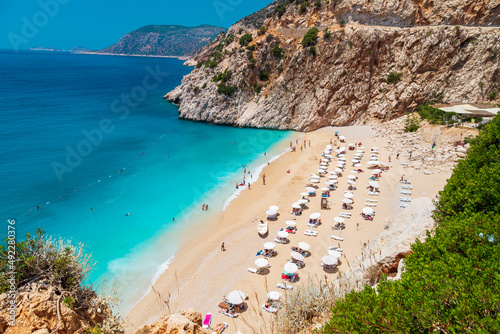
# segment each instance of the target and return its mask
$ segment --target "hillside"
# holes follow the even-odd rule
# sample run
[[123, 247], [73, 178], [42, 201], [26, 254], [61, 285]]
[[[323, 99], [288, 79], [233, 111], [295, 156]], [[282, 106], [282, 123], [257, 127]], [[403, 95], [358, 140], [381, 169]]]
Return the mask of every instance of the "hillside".
[[219, 33], [225, 31], [225, 28], [207, 25], [203, 25], [195, 27], [189, 27], [173, 25], [148, 25], [131, 32], [122, 37], [119, 42], [105, 49], [95, 52], [100, 53], [104, 53], [134, 55], [176, 56], [190, 56], [214, 39]]
[[[230, 125], [310, 131], [322, 126], [356, 124], [375, 119], [381, 120], [394, 118], [415, 109], [418, 104], [430, 101], [443, 102], [498, 103], [488, 98], [499, 88], [500, 52], [500, 0], [478, 2], [462, 1], [413, 1], [363, 2], [347, 0], [273, 3], [261, 29], [245, 29], [240, 21], [195, 56], [190, 64], [198, 63], [199, 67], [185, 77], [181, 85], [164, 97], [179, 105], [180, 118]], [[312, 30], [304, 41], [304, 36], [312, 27], [317, 27], [316, 31]], [[259, 15], [249, 17], [258, 23]]]

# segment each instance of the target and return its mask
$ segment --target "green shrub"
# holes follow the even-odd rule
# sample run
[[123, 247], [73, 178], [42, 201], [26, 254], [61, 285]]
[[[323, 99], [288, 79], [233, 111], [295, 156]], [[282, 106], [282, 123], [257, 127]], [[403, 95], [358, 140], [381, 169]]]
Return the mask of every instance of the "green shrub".
[[307, 2], [303, 2], [305, 3], [302, 3], [299, 9], [299, 13], [302, 14], [306, 12], [307, 10], [308, 5]]
[[249, 43], [253, 41], [252, 35], [248, 33], [245, 33], [239, 40], [239, 44], [243, 46], [245, 46], [249, 44]]
[[71, 296], [68, 296], [63, 299], [63, 303], [69, 308], [73, 308], [76, 302], [75, 298]]
[[316, 50], [315, 46], [310, 46], [309, 50], [308, 52], [314, 56], [316, 56]]
[[249, 50], [249, 51], [246, 52], [246, 53], [248, 60], [252, 61], [253, 60], [254, 60], [253, 56], [253, 52]]
[[401, 72], [391, 71], [387, 76], [387, 83], [396, 83], [400, 81], [402, 77], [402, 73]]
[[421, 118], [428, 120], [430, 124], [436, 124], [453, 123], [452, 117], [456, 115], [456, 113], [450, 112], [445, 112], [437, 108], [432, 107], [432, 105], [428, 104], [422, 104], [417, 107], [417, 111]]
[[309, 29], [307, 33], [304, 36], [302, 41], [302, 45], [305, 47], [308, 46], [314, 46], [317, 42], [317, 37], [319, 30], [315, 27], [310, 29]]
[[280, 58], [282, 57], [283, 50], [280, 46], [276, 44], [273, 49], [272, 51], [274, 56]]
[[205, 62], [205, 66], [212, 69], [217, 67], [218, 66], [218, 62], [217, 61], [209, 60]]
[[268, 42], [268, 43], [272, 41], [274, 39], [274, 35], [272, 34], [268, 34], [266, 37], [266, 42]]
[[399, 281], [382, 280], [374, 291], [370, 286], [359, 292], [351, 292], [343, 299], [338, 300], [332, 310], [332, 317], [322, 328], [322, 333], [378, 333], [382, 332], [405, 333], [498, 333], [500, 329], [500, 275], [500, 119], [497, 115], [472, 142], [465, 159], [460, 161], [446, 185], [439, 195], [434, 216], [437, 225], [427, 236], [425, 244], [417, 240], [412, 246], [412, 251], [405, 259], [405, 271]]
[[230, 34], [232, 35], [230, 35], [226, 38], [225, 38], [224, 42], [226, 46], [230, 44], [234, 41], [234, 35]]
[[202, 87], [202, 89], [205, 89], [207, 87], [207, 83], [205, 82]]
[[282, 66], [278, 66], [277, 69], [278, 72], [281, 73], [283, 72], [283, 67]]
[[231, 77], [232, 73], [230, 70], [226, 69], [225, 70], [225, 71], [220, 73], [216, 76], [213, 78], [213, 82], [216, 82], [221, 81], [225, 84]]
[[496, 91], [492, 91], [488, 94], [488, 98], [491, 100], [495, 100], [497, 96], [497, 92]]
[[282, 5], [280, 5], [276, 6], [272, 13], [272, 15], [278, 15], [278, 18], [281, 18], [286, 11], [286, 4]]
[[341, 27], [345, 26], [346, 23], [344, 19], [343, 19], [339, 22], [340, 26], [343, 26]]
[[254, 50], [255, 52], [256, 46], [257, 45], [250, 45], [246, 47], [246, 49], [253, 52]]
[[263, 25], [262, 25], [258, 31], [258, 35], [260, 36], [265, 34], [267, 31], [267, 27]]
[[260, 85], [255, 84], [253, 87], [255, 92], [258, 94], [261, 92], [262, 88], [262, 86]]
[[85, 329], [85, 333], [86, 332], [90, 334], [104, 334], [104, 332], [99, 326], [95, 325], [94, 327], [89, 329]]
[[419, 117], [415, 114], [411, 114], [413, 115], [408, 116], [406, 120], [405, 119], [405, 124], [404, 131], [407, 132], [413, 132], [417, 131], [420, 127], [420, 121]]
[[261, 70], [259, 76], [259, 77], [261, 81], [265, 81], [269, 80], [270, 74], [265, 70]]
[[233, 94], [237, 88], [236, 86], [227, 86], [223, 83], [222, 83], [218, 85], [218, 93], [223, 94], [229, 97], [233, 95]]
[[327, 27], [326, 29], [325, 27], [324, 32], [324, 38], [328, 39], [329, 38], [330, 38], [332, 34]]
[[196, 87], [195, 86], [193, 90], [196, 95], [199, 91], [201, 89], [199, 88], [201, 87], [197, 86]]

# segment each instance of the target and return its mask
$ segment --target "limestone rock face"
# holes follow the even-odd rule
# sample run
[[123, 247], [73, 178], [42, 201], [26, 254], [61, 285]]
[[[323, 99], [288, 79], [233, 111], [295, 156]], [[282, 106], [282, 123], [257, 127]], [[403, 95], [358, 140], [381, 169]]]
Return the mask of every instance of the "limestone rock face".
[[[209, 59], [217, 61], [214, 68], [202, 65], [183, 78], [180, 86], [164, 97], [179, 106], [179, 118], [229, 125], [310, 131], [323, 126], [357, 124], [372, 120], [390, 120], [415, 109], [418, 104], [429, 101], [479, 103], [489, 102], [488, 93], [500, 86], [500, 28], [487, 26], [491, 24], [500, 24], [500, 0], [476, 2], [462, 0], [440, 1], [389, 0], [383, 1], [338, 0], [328, 2], [322, 1], [320, 7], [309, 5], [303, 14], [297, 5], [289, 4], [281, 18], [277, 14], [265, 20], [266, 32], [230, 30], [226, 35], [222, 35], [191, 60], [190, 64]], [[301, 43], [306, 32], [313, 26], [319, 27], [317, 42], [313, 50]], [[248, 48], [239, 44], [239, 39], [246, 33], [250, 33], [253, 39]], [[219, 89], [219, 85], [236, 88], [229, 97]], [[231, 77], [217, 81], [216, 76], [227, 70]], [[389, 72], [400, 76], [390, 83]], [[338, 25], [341, 20], [347, 21], [346, 27]], [[443, 24], [435, 26], [422, 26], [425, 24]], [[478, 24], [484, 26], [457, 26]], [[326, 26], [330, 32], [325, 35]]]
[[173, 314], [167, 317], [163, 320], [151, 325], [147, 325], [135, 332], [137, 333], [164, 334], [211, 334], [210, 330], [202, 328], [202, 314], [192, 309], [187, 309], [182, 312]]

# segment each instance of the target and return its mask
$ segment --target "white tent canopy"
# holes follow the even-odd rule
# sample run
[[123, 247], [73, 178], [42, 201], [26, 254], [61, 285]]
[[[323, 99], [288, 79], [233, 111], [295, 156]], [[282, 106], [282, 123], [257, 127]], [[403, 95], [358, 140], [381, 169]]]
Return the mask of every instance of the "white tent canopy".
[[287, 238], [289, 235], [289, 233], [285, 231], [279, 231], [278, 234], [279, 237], [282, 238]]
[[301, 261], [305, 260], [304, 259], [304, 256], [301, 254], [297, 252], [293, 251], [292, 253], [291, 251], [291, 257], [296, 260]]
[[366, 207], [362, 209], [362, 213], [366, 215], [372, 215], [373, 213], [373, 209], [369, 207]]
[[352, 200], [347, 198], [343, 198], [342, 201], [343, 203], [348, 204], [352, 204], [353, 202]]
[[255, 266], [259, 268], [263, 268], [267, 267], [267, 266], [269, 263], [267, 259], [263, 258], [257, 258], [259, 259], [255, 260]]
[[295, 274], [298, 270], [298, 266], [296, 264], [292, 263], [288, 263], [284, 265], [284, 271], [290, 274]]
[[227, 297], [227, 301], [228, 299], [229, 303], [237, 305], [243, 303], [245, 298], [246, 298], [246, 294], [241, 291], [237, 290], [230, 292], [228, 296]]
[[269, 207], [269, 210], [276, 211], [280, 210], [279, 209], [279, 207], [275, 205], [273, 205]]
[[296, 226], [296, 222], [294, 221], [285, 221], [285, 224], [288, 226]]
[[316, 212], [311, 214], [310, 214], [309, 218], [312, 219], [316, 219], [320, 218], [321, 214]]
[[336, 265], [338, 262], [338, 258], [331, 255], [327, 255], [322, 258], [322, 262], [326, 265]]
[[304, 242], [299, 242], [298, 247], [303, 250], [306, 251], [308, 251], [311, 247], [308, 243]]
[[374, 188], [380, 188], [380, 187], [379, 183], [374, 181], [370, 181], [369, 184], [371, 186]]
[[264, 249], [271, 250], [275, 248], [276, 246], [277, 245], [273, 242], [267, 242], [263, 245], [264, 247]]
[[345, 219], [341, 217], [335, 217], [334, 220], [335, 222], [340, 223], [344, 223]]
[[267, 298], [271, 300], [276, 300], [276, 301], [281, 299], [282, 296], [281, 293], [280, 293], [276, 291], [271, 291], [267, 293]]

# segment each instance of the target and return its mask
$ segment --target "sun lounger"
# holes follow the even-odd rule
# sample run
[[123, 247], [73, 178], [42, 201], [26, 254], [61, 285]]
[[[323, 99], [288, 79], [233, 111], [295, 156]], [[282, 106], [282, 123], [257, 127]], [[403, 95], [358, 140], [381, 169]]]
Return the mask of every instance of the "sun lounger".
[[274, 239], [274, 242], [284, 244], [287, 242], [281, 239], [276, 239], [278, 238]]
[[368, 202], [376, 203], [379, 201], [377, 200], [369, 199], [365, 200]]
[[345, 218], [349, 218], [351, 217], [351, 213], [344, 212], [340, 212], [339, 215], [340, 217]]
[[312, 227], [318, 227], [319, 223], [317, 222], [315, 223], [308, 223], [307, 226]]
[[405, 203], [400, 203], [400, 208], [405, 208], [409, 205]]
[[289, 284], [277, 283], [277, 288], [283, 289], [286, 290], [291, 290], [293, 289], [293, 285]]
[[217, 324], [212, 333], [213, 334], [222, 334], [228, 326], [229, 325], [225, 322]]
[[304, 235], [311, 236], [317, 236], [318, 234], [318, 232], [311, 230], [305, 230]]
[[228, 316], [232, 318], [234, 318], [238, 317], [238, 313], [228, 310], [219, 310], [219, 314], [220, 313], [224, 315]]
[[401, 194], [406, 195], [411, 195], [411, 191], [407, 191], [403, 190], [402, 189]]
[[412, 186], [410, 185], [402, 185], [402, 189], [407, 189], [411, 190], [412, 188]]
[[203, 322], [203, 328], [204, 328], [208, 329], [210, 327], [211, 321], [211, 315], [212, 317], [211, 313], [207, 313]]
[[411, 202], [411, 198], [401, 197], [400, 196], [400, 201], [403, 202]]
[[329, 249], [330, 251], [334, 251], [343, 252], [343, 249], [338, 247], [332, 246], [330, 246]]
[[335, 239], [333, 240], [343, 241], [344, 239], [344, 238], [333, 235], [332, 234], [330, 238]]
[[406, 184], [411, 184], [411, 181], [407, 180], [403, 180], [402, 182], [401, 180], [401, 183]]
[[379, 194], [379, 192], [368, 192], [368, 195], [374, 196], [378, 196]]
[[370, 207], [375, 207], [378, 205], [375, 203], [365, 203], [365, 206]]
[[408, 166], [408, 163], [400, 163], [400, 165], [405, 167]]
[[252, 273], [257, 274], [261, 271], [260, 270], [255, 268], [250, 267], [249, 266], [248, 271]]

